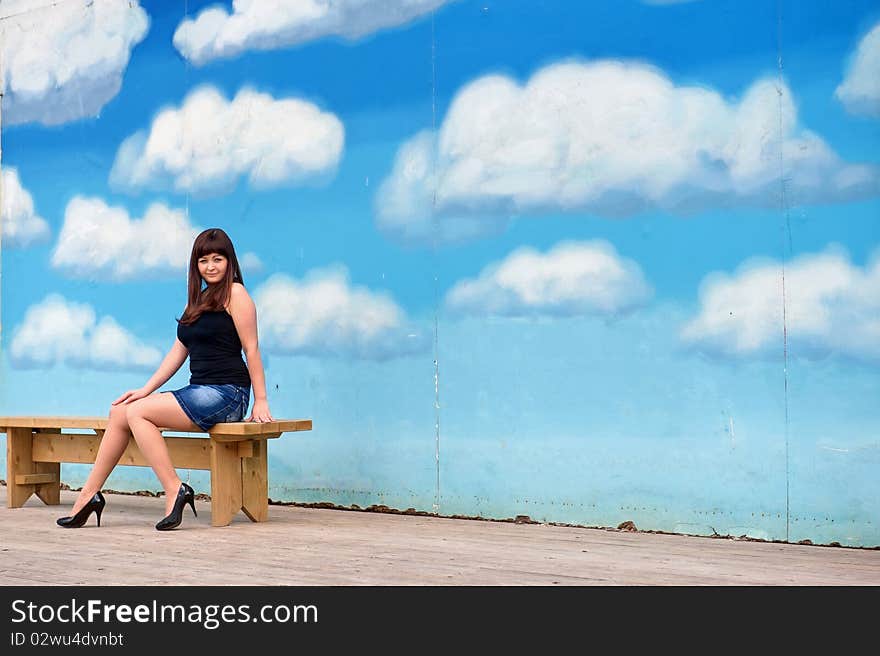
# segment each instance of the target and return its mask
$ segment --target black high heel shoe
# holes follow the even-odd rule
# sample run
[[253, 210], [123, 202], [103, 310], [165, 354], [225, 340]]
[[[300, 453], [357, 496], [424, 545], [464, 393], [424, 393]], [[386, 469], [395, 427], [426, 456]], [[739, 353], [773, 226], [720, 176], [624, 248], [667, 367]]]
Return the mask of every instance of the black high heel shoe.
[[78, 528], [83, 526], [93, 511], [96, 513], [97, 521], [97, 526], [100, 527], [101, 515], [106, 504], [105, 499], [99, 490], [87, 504], [80, 509], [77, 513], [72, 516], [59, 518], [55, 521], [58, 525], [67, 528]]
[[194, 490], [187, 483], [181, 483], [171, 513], [157, 523], [155, 528], [161, 531], [175, 529], [182, 521], [182, 517], [183, 509], [186, 504], [190, 505], [196, 518], [197, 516], [194, 501]]

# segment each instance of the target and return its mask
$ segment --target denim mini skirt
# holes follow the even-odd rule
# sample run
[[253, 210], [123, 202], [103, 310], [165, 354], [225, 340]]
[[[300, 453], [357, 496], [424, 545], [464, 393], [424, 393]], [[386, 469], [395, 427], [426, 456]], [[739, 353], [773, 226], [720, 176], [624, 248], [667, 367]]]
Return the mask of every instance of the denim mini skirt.
[[195, 424], [206, 431], [217, 423], [226, 422], [238, 422], [243, 420], [249, 405], [250, 395], [250, 387], [231, 384], [191, 384], [179, 389], [171, 391], [186, 414]]

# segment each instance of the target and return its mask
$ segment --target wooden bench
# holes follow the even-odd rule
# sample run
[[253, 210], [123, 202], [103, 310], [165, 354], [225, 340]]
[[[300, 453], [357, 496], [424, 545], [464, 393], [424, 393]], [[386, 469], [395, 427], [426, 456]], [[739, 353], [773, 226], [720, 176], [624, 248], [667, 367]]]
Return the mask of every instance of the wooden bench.
[[[240, 509], [255, 523], [268, 520], [267, 440], [278, 437], [286, 432], [312, 430], [311, 419], [260, 422], [218, 423], [207, 432], [208, 437], [190, 437], [164, 436], [174, 467], [210, 471], [212, 526], [226, 526]], [[25, 417], [0, 417], [0, 431], [7, 435], [7, 504], [9, 508], [19, 508], [35, 493], [47, 506], [60, 504], [60, 463], [94, 463], [99, 445], [109, 420], [105, 417]], [[149, 466], [133, 438], [119, 461], [120, 465]], [[94, 433], [61, 433], [62, 430], [90, 430]], [[162, 432], [184, 432], [161, 427]]]

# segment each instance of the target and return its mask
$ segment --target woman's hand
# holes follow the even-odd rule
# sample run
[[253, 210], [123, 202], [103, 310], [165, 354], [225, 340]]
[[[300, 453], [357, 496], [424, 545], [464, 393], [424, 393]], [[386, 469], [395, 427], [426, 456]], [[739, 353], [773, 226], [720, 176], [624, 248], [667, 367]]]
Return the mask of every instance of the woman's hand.
[[251, 414], [245, 421], [252, 422], [267, 422], [274, 421], [270, 413], [267, 400], [258, 400], [254, 402]]
[[150, 394], [143, 388], [140, 388], [136, 390], [130, 390], [121, 395], [119, 398], [112, 402], [112, 405], [122, 404], [124, 405], [147, 396]]

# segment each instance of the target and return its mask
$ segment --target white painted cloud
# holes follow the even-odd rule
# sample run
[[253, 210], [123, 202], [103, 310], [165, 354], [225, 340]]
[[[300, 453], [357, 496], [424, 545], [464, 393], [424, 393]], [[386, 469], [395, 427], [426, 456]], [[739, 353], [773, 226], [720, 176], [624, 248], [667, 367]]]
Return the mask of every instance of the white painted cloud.
[[247, 252], [239, 258], [239, 265], [242, 270], [242, 273], [259, 273], [264, 269], [264, 265], [257, 254], [253, 252]]
[[63, 226], [51, 258], [51, 265], [72, 277], [92, 279], [110, 279], [116, 281], [175, 276], [185, 279], [192, 245], [200, 229], [190, 224], [182, 210], [171, 209], [160, 203], [150, 205], [142, 219], [132, 219], [125, 208], [109, 206], [100, 198], [76, 196], [67, 205]]
[[333, 267], [312, 271], [300, 281], [283, 274], [274, 274], [253, 293], [257, 308], [261, 343], [271, 353], [305, 355], [320, 357], [339, 356], [373, 360], [382, 360], [424, 352], [430, 342], [423, 330], [415, 327], [407, 319], [404, 312], [387, 293], [372, 291], [364, 287], [351, 285], [345, 267]]
[[233, 57], [247, 50], [268, 50], [293, 46], [327, 36], [339, 36], [351, 40], [358, 39], [378, 31], [402, 25], [430, 12], [452, 0], [259, 0], [234, 0], [231, 15], [224, 7], [213, 6], [201, 11], [195, 19], [186, 18], [180, 23], [173, 37], [173, 44], [186, 59], [197, 65], [219, 58]]
[[637, 263], [620, 256], [610, 243], [600, 240], [583, 242], [562, 242], [543, 254], [530, 247], [521, 247], [500, 261], [489, 265], [474, 279], [462, 280], [455, 284], [445, 297], [446, 308], [454, 314], [519, 316], [548, 315], [554, 316], [599, 315], [620, 315], [644, 305], [653, 294]]
[[172, 188], [179, 192], [201, 192], [213, 194], [231, 191], [243, 175], [254, 188], [265, 188], [327, 178], [334, 174], [344, 146], [344, 126], [335, 115], [322, 111], [312, 103], [294, 98], [277, 99], [244, 87], [230, 102], [213, 86], [203, 86], [188, 94], [181, 107], [163, 109], [154, 120], [149, 131], [140, 131], [126, 138], [118, 150], [109, 181], [116, 187], [127, 190]]
[[147, 34], [150, 19], [136, 0], [66, 0], [62, 3], [43, 0], [3, 0], [0, 12], [0, 77], [3, 94], [3, 120], [5, 125], [34, 122], [52, 125], [96, 115], [118, 93], [132, 50]]
[[2, 224], [2, 245], [9, 247], [22, 247], [47, 241], [50, 234], [48, 223], [35, 212], [32, 196], [22, 185], [16, 168], [5, 167], [0, 174], [2, 209], [0, 213], [0, 224]]
[[712, 207], [780, 205], [781, 174], [785, 180], [787, 205], [851, 200], [880, 193], [880, 168], [843, 162], [817, 135], [797, 125], [797, 111], [789, 89], [772, 78], [755, 82], [739, 101], [728, 100], [712, 89], [676, 85], [660, 72], [643, 64], [602, 61], [591, 62], [567, 61], [540, 69], [524, 86], [503, 75], [488, 75], [467, 85], [455, 97], [437, 133], [422, 131], [400, 146], [390, 176], [384, 180], [376, 197], [377, 225], [393, 239], [423, 244], [459, 242], [502, 231], [512, 215], [546, 212], [585, 212], [617, 218], [650, 209], [685, 214]]
[[162, 356], [159, 350], [143, 343], [123, 328], [111, 316], [104, 316], [96, 324], [96, 313], [90, 305], [70, 302], [60, 295], [54, 293], [48, 295], [39, 303], [31, 306], [26, 310], [23, 322], [16, 329], [13, 335], [10, 351], [12, 365], [19, 368], [49, 368], [57, 364], [67, 364], [74, 367], [104, 370], [127, 370], [146, 371], [158, 365]]
[[835, 95], [851, 113], [876, 117], [880, 117], [880, 23], [877, 23], [859, 43], [851, 59], [848, 70], [843, 81], [836, 89]]
[[[842, 248], [833, 244], [820, 253], [800, 255], [785, 266], [785, 328], [789, 354], [818, 359], [834, 353], [854, 359], [880, 363], [880, 250], [876, 251], [864, 268], [853, 265]], [[680, 335], [684, 343], [708, 354], [732, 358], [781, 356], [783, 347], [783, 319], [782, 264], [772, 261], [754, 260], [744, 263], [734, 274], [714, 273], [707, 277], [700, 286], [700, 308], [697, 316], [685, 324]]]

